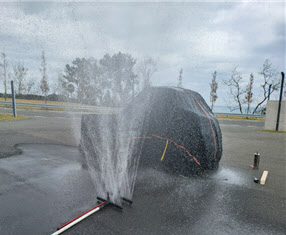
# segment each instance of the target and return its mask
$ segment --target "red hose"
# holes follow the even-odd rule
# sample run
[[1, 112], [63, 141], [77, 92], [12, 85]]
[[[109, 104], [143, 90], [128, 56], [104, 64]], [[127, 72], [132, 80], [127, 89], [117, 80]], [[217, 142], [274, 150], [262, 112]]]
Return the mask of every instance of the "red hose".
[[185, 147], [178, 144], [174, 141], [168, 138], [161, 137], [156, 135], [151, 135], [157, 138], [167, 140], [171, 142], [176, 146], [184, 150], [185, 150], [185, 151], [189, 156], [193, 158], [198, 165], [200, 165], [199, 161], [195, 158], [197, 157], [195, 157], [189, 153], [189, 152]]
[[59, 230], [72, 222], [86, 214], [91, 211], [105, 204], [106, 202], [105, 201], [101, 203], [89, 210], [80, 215], [66, 223], [58, 228], [57, 230]]

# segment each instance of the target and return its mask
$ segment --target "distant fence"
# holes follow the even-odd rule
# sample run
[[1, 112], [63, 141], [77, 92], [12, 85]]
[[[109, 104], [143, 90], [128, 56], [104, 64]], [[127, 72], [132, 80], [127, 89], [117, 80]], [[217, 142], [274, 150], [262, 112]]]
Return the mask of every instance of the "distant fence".
[[[120, 108], [106, 107], [95, 106], [67, 105], [61, 105], [45, 104], [27, 103], [23, 103], [19, 102], [15, 105], [17, 106], [28, 107], [36, 107], [46, 109], [44, 108], [53, 109], [64, 109], [73, 110], [92, 111], [117, 111], [117, 112], [121, 110]], [[244, 118], [255, 119], [262, 119], [266, 116], [265, 115], [253, 114], [247, 114], [227, 113], [215, 113], [217, 112], [213, 113], [218, 117], [225, 118], [231, 118], [232, 116]], [[0, 101], [0, 105], [7, 105], [11, 106], [13, 102], [7, 101]]]
[[[41, 108], [46, 109], [44, 108], [51, 109], [64, 109], [73, 110], [92, 111], [120, 111], [120, 108], [106, 107], [94, 106], [68, 105], [61, 105], [45, 104], [27, 103], [18, 102], [16, 105], [18, 108], [19, 106], [26, 107], [34, 107]], [[12, 104], [12, 102], [8, 101], [0, 101], [0, 105], [7, 105], [11, 106]]]
[[[68, 99], [67, 97], [63, 95], [51, 94], [50, 95], [46, 95], [48, 96], [46, 97], [48, 101], [53, 101], [66, 102], [70, 101], [74, 103], [77, 103], [77, 100], [73, 98]], [[18, 99], [36, 100], [40, 100], [44, 101], [45, 99], [45, 97], [41, 95], [29, 94], [15, 94], [15, 98]], [[12, 95], [7, 93], [6, 98], [12, 98]], [[0, 98], [4, 98], [6, 96], [2, 93], [0, 93]]]
[[259, 114], [245, 114], [229, 113], [217, 113], [215, 112], [214, 114], [219, 117], [226, 118], [231, 118], [232, 116], [244, 118], [249, 119], [247, 118], [251, 119], [255, 119], [259, 120], [260, 118], [260, 120], [265, 118], [265, 115]]

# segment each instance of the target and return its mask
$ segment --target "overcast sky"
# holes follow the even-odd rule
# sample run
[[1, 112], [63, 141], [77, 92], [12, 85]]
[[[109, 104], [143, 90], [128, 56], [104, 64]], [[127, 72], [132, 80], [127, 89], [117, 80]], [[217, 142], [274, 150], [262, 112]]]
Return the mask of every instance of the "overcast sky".
[[217, 69], [219, 84], [217, 105], [224, 105], [227, 98], [227, 88], [222, 85], [221, 80], [229, 78], [233, 67], [237, 65], [246, 84], [250, 73], [254, 73], [255, 90], [254, 95], [258, 101], [259, 92], [258, 88], [262, 78], [257, 73], [265, 60], [269, 58], [279, 71], [285, 71], [285, 2], [241, 3], [212, 2], [164, 3], [82, 3], [60, 2], [44, 3], [0, 3], [0, 50], [6, 52], [10, 65], [20, 62], [29, 68], [29, 76], [41, 79], [39, 70], [41, 51], [45, 50], [48, 64], [49, 79], [56, 81], [58, 72], [63, 71], [65, 65], [77, 57], [93, 57], [99, 59], [106, 53], [114, 54], [119, 51], [130, 54], [139, 60], [149, 55], [158, 60], [158, 71], [153, 78], [153, 85], [177, 85], [177, 80], [180, 68], [183, 68], [183, 87], [200, 92], [209, 103], [209, 85], [213, 72]]

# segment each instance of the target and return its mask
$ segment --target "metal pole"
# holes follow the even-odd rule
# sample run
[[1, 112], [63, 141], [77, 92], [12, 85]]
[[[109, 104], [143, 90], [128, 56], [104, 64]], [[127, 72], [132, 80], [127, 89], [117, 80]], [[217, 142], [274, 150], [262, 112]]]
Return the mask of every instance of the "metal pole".
[[272, 84], [270, 84], [269, 87], [268, 96], [268, 100], [270, 100], [270, 96]]
[[253, 169], [257, 169], [258, 171], [259, 167], [260, 159], [260, 154], [258, 153], [258, 149], [254, 156], [254, 160]]
[[14, 117], [17, 117], [16, 108], [15, 96], [14, 87], [13, 80], [11, 80], [11, 86], [12, 100], [13, 114]]
[[279, 127], [280, 112], [281, 110], [281, 103], [283, 91], [284, 81], [284, 72], [281, 72], [282, 77], [280, 91], [279, 103], [278, 108], [277, 118], [276, 127], [276, 131], [278, 131]]

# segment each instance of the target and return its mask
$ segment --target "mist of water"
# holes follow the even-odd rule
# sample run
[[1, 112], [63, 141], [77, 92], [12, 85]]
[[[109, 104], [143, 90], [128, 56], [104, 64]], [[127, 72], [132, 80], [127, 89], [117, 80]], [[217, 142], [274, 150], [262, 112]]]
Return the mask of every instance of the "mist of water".
[[[88, 141], [81, 139], [81, 151], [83, 152], [84, 160], [90, 173], [92, 179], [95, 185], [97, 195], [106, 198], [108, 192], [109, 193], [111, 201], [121, 204], [121, 197], [132, 198], [137, 172], [141, 151], [145, 139], [139, 139], [135, 137], [145, 136], [144, 127], [147, 123], [150, 112], [150, 105], [133, 105], [117, 114], [99, 114], [90, 118], [95, 119], [95, 127], [86, 128], [86, 134]], [[150, 99], [150, 97], [144, 97], [144, 99]], [[146, 104], [149, 102], [141, 102]]]

